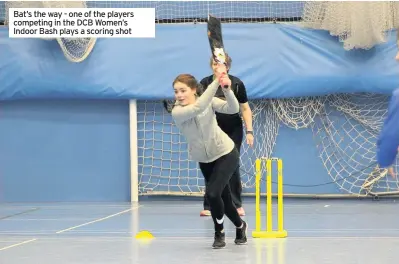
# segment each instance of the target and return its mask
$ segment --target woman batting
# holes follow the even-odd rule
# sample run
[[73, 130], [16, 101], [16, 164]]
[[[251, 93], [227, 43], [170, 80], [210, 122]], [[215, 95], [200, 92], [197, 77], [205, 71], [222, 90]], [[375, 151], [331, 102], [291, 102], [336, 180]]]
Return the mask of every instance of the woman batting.
[[[247, 243], [247, 223], [241, 219], [232, 200], [229, 182], [239, 163], [239, 153], [234, 143], [226, 133], [221, 130], [217, 123], [215, 112], [229, 114], [233, 114], [239, 112], [239, 104], [231, 89], [231, 81], [228, 77], [226, 67], [221, 64], [218, 67], [215, 79], [201, 96], [198, 96], [198, 90], [200, 86], [194, 77], [188, 74], [182, 74], [177, 77], [173, 83], [176, 102], [171, 112], [175, 123], [185, 137], [188, 143], [190, 156], [198, 162], [206, 183], [206, 196], [209, 201], [211, 209], [211, 215], [213, 219], [215, 232], [213, 248], [225, 248], [224, 215], [228, 217], [236, 227], [236, 234], [235, 243], [239, 245]], [[222, 84], [223, 90], [226, 100], [222, 100], [214, 96], [220, 84]]]

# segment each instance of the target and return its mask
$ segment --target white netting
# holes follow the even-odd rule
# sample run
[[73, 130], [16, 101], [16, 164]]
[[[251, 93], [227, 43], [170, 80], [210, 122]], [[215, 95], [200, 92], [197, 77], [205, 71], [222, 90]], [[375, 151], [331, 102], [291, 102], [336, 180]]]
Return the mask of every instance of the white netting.
[[118, 7], [129, 8], [156, 8], [156, 18], [159, 23], [191, 23], [194, 21], [200, 21], [205, 22], [210, 13], [226, 22], [244, 22], [255, 23], [269, 21], [295, 21], [300, 19], [304, 2], [296, 1], [283, 1], [279, 2], [265, 1], [88, 1], [88, 7], [104, 8]]
[[189, 1], [185, 2], [173, 1], [168, 2], [158, 1], [88, 1], [88, 7], [156, 7], [156, 18], [158, 23], [183, 23], [206, 22], [207, 14], [212, 14], [225, 22], [255, 23], [268, 22], [289, 22], [300, 21], [297, 25], [309, 28], [327, 30], [332, 36], [338, 36], [347, 50], [355, 48], [369, 49], [387, 41], [387, 32], [399, 27], [399, 3], [394, 1], [324, 1], [249, 1]]
[[[257, 157], [272, 157], [273, 150], [280, 125], [285, 125], [293, 129], [311, 129], [314, 135], [315, 143], [314, 147], [319, 150], [321, 161], [333, 183], [341, 189], [343, 194], [359, 195], [395, 193], [399, 191], [398, 181], [386, 174], [386, 170], [378, 170], [375, 162], [376, 140], [386, 114], [388, 100], [387, 96], [368, 94], [354, 94], [352, 95], [332, 95], [328, 96], [277, 100], [255, 100], [250, 103], [254, 115], [253, 120], [256, 144], [253, 150], [244, 142], [241, 157], [241, 170], [244, 193], [252, 193], [254, 185], [254, 163]], [[170, 114], [163, 109], [162, 103], [153, 101], [138, 102], [139, 176], [139, 190], [141, 194], [202, 195], [203, 187], [203, 178], [195, 162], [189, 161], [186, 143], [173, 123]]]
[[[140, 177], [139, 188], [140, 193], [153, 194], [163, 194], [200, 195], [203, 191], [204, 185], [203, 178], [196, 162], [190, 161], [187, 149], [187, 144], [174, 124], [170, 114], [164, 110], [162, 103], [157, 101], [145, 101], [138, 103], [138, 139], [139, 173]], [[253, 165], [256, 158], [270, 156], [274, 147], [279, 127], [279, 120], [269, 101], [261, 100], [256, 100], [249, 103], [253, 112], [253, 124], [257, 143], [252, 149], [246, 144], [242, 144], [241, 170], [244, 189], [246, 187], [250, 188], [254, 186], [254, 176]]]
[[[94, 47], [96, 42], [96, 38], [58, 38], [56, 39], [60, 46], [65, 56], [69, 61], [74, 62], [80, 62], [86, 59], [89, 55]], [[5, 1], [5, 11], [6, 25], [8, 20], [8, 14], [9, 8], [86, 8], [86, 1]], [[49, 40], [47, 37], [45, 40]]]
[[338, 186], [343, 190], [349, 193], [360, 194], [365, 194], [372, 193], [376, 194], [389, 193], [397, 193], [399, 190], [398, 181], [386, 175], [386, 170], [380, 170], [375, 165], [369, 166], [376, 163], [376, 144], [379, 133], [387, 112], [388, 98], [387, 96], [373, 94], [356, 94], [350, 95], [333, 95], [327, 96], [323, 109], [317, 120], [312, 127], [323, 164], [334, 181], [338, 181]]
[[326, 30], [332, 35], [337, 36], [343, 43], [345, 49], [349, 50], [354, 48], [369, 49], [377, 45], [387, 41], [387, 32], [397, 28], [399, 24], [399, 3], [392, 1], [331, 1], [327, 2], [313, 1], [309, 1], [305, 4], [302, 18], [303, 25], [310, 28]]
[[[88, 8], [156, 8], [156, 17], [157, 23], [193, 23], [193, 21], [201, 22], [205, 22], [209, 14], [212, 14], [226, 22], [237, 22], [254, 23], [271, 21], [275, 22], [282, 21], [298, 21], [302, 14], [304, 2], [296, 1], [282, 1], [280, 2], [258, 1], [170, 1], [85, 1]], [[4, 1], [0, 1], [0, 20], [5, 17]], [[25, 7], [32, 6], [30, 1], [15, 1]], [[61, 1], [44, 1], [47, 2], [63, 2]], [[41, 0], [36, 2], [43, 3]]]
[[[399, 3], [394, 1], [323, 1], [238, 1], [117, 1], [12, 1], [12, 6], [29, 7], [74, 7], [83, 5], [88, 7], [101, 8], [156, 8], [156, 23], [181, 23], [206, 22], [209, 13], [226, 22], [252, 23], [271, 22], [277, 23], [299, 21], [298, 26], [303, 26], [308, 28], [325, 30], [338, 37], [345, 49], [361, 48], [368, 49], [378, 44], [386, 42], [386, 32], [399, 27]], [[69, 59], [73, 61], [81, 61], [81, 57], [87, 56], [95, 43], [95, 39], [81, 39], [66, 43], [64, 39], [60, 44]], [[6, 8], [0, 4], [0, 19], [6, 17]]]

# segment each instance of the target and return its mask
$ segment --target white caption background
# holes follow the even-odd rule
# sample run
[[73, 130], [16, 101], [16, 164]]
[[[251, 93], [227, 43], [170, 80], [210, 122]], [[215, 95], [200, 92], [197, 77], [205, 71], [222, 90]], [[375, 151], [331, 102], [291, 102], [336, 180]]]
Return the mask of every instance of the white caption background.
[[155, 8], [10, 8], [9, 13], [9, 38], [55, 38], [59, 37], [66, 38], [86, 38], [90, 37], [97, 38], [155, 38]]

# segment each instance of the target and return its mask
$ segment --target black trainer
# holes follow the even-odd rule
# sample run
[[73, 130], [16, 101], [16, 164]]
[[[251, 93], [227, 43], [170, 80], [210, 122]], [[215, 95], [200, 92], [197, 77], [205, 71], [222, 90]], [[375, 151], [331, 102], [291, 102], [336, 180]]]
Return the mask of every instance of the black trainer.
[[225, 247], [226, 246], [225, 239], [225, 233], [219, 232], [215, 232], [214, 241], [213, 246], [211, 246], [215, 249], [220, 249]]
[[248, 227], [246, 222], [244, 221], [243, 220], [243, 224], [242, 228], [236, 228], [236, 233], [235, 244], [240, 245], [245, 245], [247, 242], [247, 231]]

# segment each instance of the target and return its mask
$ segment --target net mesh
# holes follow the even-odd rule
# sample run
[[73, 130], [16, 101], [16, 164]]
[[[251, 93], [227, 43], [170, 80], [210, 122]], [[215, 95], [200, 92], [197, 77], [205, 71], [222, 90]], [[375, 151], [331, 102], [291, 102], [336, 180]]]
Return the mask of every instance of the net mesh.
[[[294, 130], [305, 129], [311, 130], [314, 138], [314, 147], [318, 150], [320, 160], [331, 179], [330, 183], [335, 185], [341, 190], [343, 195], [365, 196], [370, 195], [397, 194], [399, 190], [398, 181], [387, 175], [386, 170], [379, 169], [376, 165], [375, 155], [377, 136], [387, 113], [388, 97], [383, 95], [367, 94], [342, 94], [319, 97], [272, 100], [254, 100], [250, 102], [253, 113], [254, 135], [256, 142], [253, 149], [244, 143], [240, 159], [243, 191], [247, 196], [254, 193], [255, 179], [254, 163], [257, 157], [272, 157], [273, 152], [280, 126], [286, 126]], [[165, 111], [161, 102], [155, 101], [140, 101], [138, 105], [139, 186], [140, 194], [202, 195], [204, 190], [204, 184], [202, 175], [195, 162], [190, 161], [187, 149], [187, 144], [175, 126], [169, 113]]]
[[[188, 195], [200, 195], [204, 190], [204, 184], [203, 177], [196, 163], [190, 160], [186, 141], [175, 125], [170, 114], [164, 108], [162, 103], [158, 101], [139, 101], [137, 106], [138, 118], [138, 139], [139, 173], [140, 177], [139, 186], [139, 192], [143, 194], [165, 194]], [[279, 126], [279, 121], [278, 116], [269, 101], [263, 100], [253, 100], [250, 104], [254, 117], [253, 126], [257, 142], [252, 149], [243, 143], [241, 154], [241, 171], [244, 188], [254, 188], [254, 176], [253, 165], [255, 160], [259, 157], [267, 157], [271, 156], [278, 132]]]
[[[386, 96], [371, 94], [342, 94], [329, 96], [274, 100], [254, 100], [250, 102], [253, 113], [253, 121], [256, 143], [254, 148], [250, 148], [247, 144], [243, 144], [240, 158], [242, 181], [245, 194], [254, 194], [254, 162], [257, 157], [272, 157], [278, 133], [282, 126], [297, 130], [310, 129], [314, 138], [314, 146], [318, 151], [320, 161], [333, 182], [343, 193], [358, 196], [373, 194], [396, 194], [398, 190], [398, 181], [387, 175], [386, 170], [382, 170], [375, 166], [376, 138], [386, 114], [388, 100]], [[367, 49], [386, 41], [386, 32], [398, 27], [398, 2], [367, 2], [271, 1], [166, 1], [87, 1], [78, 3], [97, 8], [121, 7], [125, 8], [156, 7], [156, 23], [204, 23], [209, 13], [220, 18], [225, 23], [295, 22], [299, 26], [311, 29], [322, 29], [339, 38], [345, 49], [362, 48]], [[162, 194], [191, 195], [202, 195], [204, 188], [203, 178], [196, 163], [190, 160], [187, 150], [187, 144], [172, 121], [170, 114], [164, 110], [162, 102], [156, 101], [139, 101], [138, 106], [138, 117], [139, 191], [141, 195]], [[95, 40], [81, 39], [60, 43], [69, 59], [84, 58], [94, 46]], [[13, 2], [25, 7], [35, 4], [52, 3], [53, 7], [59, 7], [64, 1], [48, 1], [44, 2]], [[0, 18], [7, 18], [5, 2], [0, 2]], [[74, 58], [68, 51], [77, 54]]]
[[[296, 21], [300, 19], [302, 14], [303, 8], [305, 2], [295, 1], [277, 1], [273, 2], [263, 1], [84, 1], [87, 7], [92, 8], [156, 8], [156, 23], [181, 23], [206, 22], [208, 14], [212, 14], [226, 22], [246, 22], [255, 23], [269, 21]], [[41, 3], [56, 3], [60, 7], [58, 3], [67, 1], [15, 1], [20, 5], [27, 7]], [[0, 1], [0, 19], [6, 18], [6, 13], [4, 5], [5, 1]]]
[[348, 50], [355, 48], [365, 49], [369, 49], [378, 44], [386, 42], [387, 38], [387, 32], [398, 27], [399, 17], [399, 3], [392, 1], [332, 1], [328, 2], [310, 1], [305, 3], [302, 16], [302, 24], [306, 27], [325, 30], [329, 31], [331, 35], [337, 36], [343, 44], [344, 48]]
[[[399, 2], [391, 1], [260, 1], [9, 1], [5, 6], [4, 1], [0, 5], [0, 19], [4, 18], [7, 22], [7, 9], [10, 5], [17, 7], [82, 7], [105, 8], [156, 8], [156, 23], [195, 23], [206, 22], [209, 13], [219, 18], [225, 23], [232, 23], [291, 22], [298, 21], [298, 25], [313, 29], [320, 29], [328, 31], [332, 35], [337, 36], [345, 49], [361, 48], [368, 49], [378, 44], [386, 42], [388, 31], [399, 27]], [[59, 41], [64, 51], [68, 51], [67, 57], [72, 61], [81, 61], [82, 55], [74, 55], [75, 49], [77, 54], [82, 54], [82, 51], [87, 50], [85, 54], [89, 54], [95, 42], [95, 39], [76, 39], [72, 42]]]
[[156, 8], [156, 18], [158, 23], [181, 23], [206, 22], [209, 13], [221, 19], [224, 22], [243, 22], [256, 23], [268, 21], [294, 21], [300, 19], [304, 2], [287, 1], [278, 1], [274, 2], [262, 1], [88, 1], [88, 6], [97, 8], [108, 7], [106, 8], [117, 7], [146, 8]]

